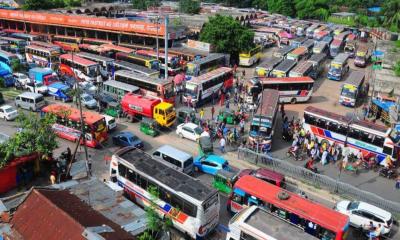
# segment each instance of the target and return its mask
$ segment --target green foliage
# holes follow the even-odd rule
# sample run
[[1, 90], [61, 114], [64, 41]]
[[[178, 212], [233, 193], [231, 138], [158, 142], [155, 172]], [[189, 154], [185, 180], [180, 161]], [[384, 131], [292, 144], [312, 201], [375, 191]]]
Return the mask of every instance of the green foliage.
[[252, 7], [257, 8], [255, 9], [268, 10], [268, 1], [266, 0], [253, 0], [252, 3]]
[[200, 9], [200, 1], [198, 0], [180, 0], [179, 3], [179, 7], [181, 12], [189, 14], [195, 14], [199, 13]]
[[239, 52], [246, 51], [254, 47], [253, 38], [254, 40], [254, 32], [243, 26], [237, 21], [230, 16], [225, 16], [217, 15], [209, 18], [209, 22], [205, 24], [205, 25], [200, 33], [200, 40], [205, 42], [210, 43], [215, 46], [217, 52], [229, 53], [233, 59], [238, 59]]
[[400, 0], [388, 0], [384, 2], [382, 11], [384, 15], [384, 26], [389, 27], [390, 30], [393, 31], [399, 32], [400, 28]]
[[4, 78], [0, 77], [0, 88], [6, 87], [5, 86], [5, 82]]
[[327, 0], [294, 0], [295, 4], [296, 16], [301, 19], [314, 19], [325, 20], [328, 18], [329, 14], [329, 5], [328, 7], [329, 1]]
[[81, 0], [26, 0], [22, 8], [25, 10], [38, 10], [42, 9], [43, 10], [56, 8], [73, 7], [81, 6]]
[[268, 9], [270, 12], [282, 14], [287, 16], [291, 16], [291, 17], [295, 16], [294, 1], [292, 0], [267, 0]]
[[349, 18], [351, 19], [345, 18], [339, 18], [331, 16], [330, 16], [327, 21], [333, 23], [338, 24], [345, 25], [353, 27], [356, 26], [356, 23], [354, 18]]
[[394, 67], [395, 74], [396, 76], [400, 77], [400, 61], [397, 61]]
[[145, 10], [146, 10], [150, 7], [156, 7], [161, 6], [161, 1], [159, 0], [131, 0], [132, 6], [134, 9]]
[[22, 64], [21, 63], [19, 60], [20, 59], [13, 59], [11, 63], [11, 67], [14, 73], [15, 72], [20, 72], [25, 70], [25, 66]]

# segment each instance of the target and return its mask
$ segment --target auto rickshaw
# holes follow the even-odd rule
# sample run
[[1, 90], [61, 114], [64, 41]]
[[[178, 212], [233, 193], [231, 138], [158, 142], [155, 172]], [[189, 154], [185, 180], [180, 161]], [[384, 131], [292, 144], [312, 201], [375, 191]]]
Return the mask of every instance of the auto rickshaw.
[[105, 114], [116, 118], [117, 117], [122, 113], [121, 107], [119, 103], [117, 102], [110, 102], [107, 106], [104, 111]]
[[189, 121], [194, 123], [198, 125], [199, 119], [196, 118], [196, 114], [194, 110], [192, 108], [186, 107], [180, 107], [182, 108], [178, 108], [176, 112], [177, 112], [177, 123], [179, 124], [184, 123], [187, 117], [189, 117]]
[[230, 109], [221, 109], [219, 112], [218, 117], [218, 121], [223, 121], [225, 118], [227, 124], [238, 124], [239, 122], [238, 117], [234, 110]]
[[158, 127], [158, 123], [153, 119], [147, 118], [142, 118], [141, 122], [140, 123], [140, 131], [147, 135], [154, 137], [158, 135], [159, 133]]
[[237, 179], [237, 174], [236, 172], [232, 172], [221, 169], [222, 170], [218, 170], [217, 174], [214, 177], [212, 184], [214, 188], [224, 193], [228, 194], [232, 192], [232, 189], [234, 184]]
[[201, 156], [209, 154], [213, 152], [213, 145], [211, 141], [210, 137], [205, 136], [201, 136], [198, 141], [199, 155]]

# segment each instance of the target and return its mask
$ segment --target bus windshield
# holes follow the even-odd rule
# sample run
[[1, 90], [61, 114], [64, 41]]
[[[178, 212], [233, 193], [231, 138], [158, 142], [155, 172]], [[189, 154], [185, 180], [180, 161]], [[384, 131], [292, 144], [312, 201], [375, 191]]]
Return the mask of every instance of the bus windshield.
[[196, 84], [193, 84], [189, 82], [187, 82], [186, 85], [186, 90], [185, 92], [189, 95], [196, 99], [197, 97], [197, 92], [198, 88]]
[[195, 74], [195, 65], [191, 64], [188, 64], [187, 67], [186, 74], [192, 76], [196, 75]]
[[95, 66], [91, 66], [89, 67], [88, 68], [88, 73], [87, 73], [89, 77], [95, 77], [97, 72], [97, 67]]
[[354, 89], [346, 87], [343, 87], [342, 89], [341, 96], [342, 96], [354, 99], [356, 96], [356, 91]]
[[155, 61], [151, 61], [151, 69], [155, 70], [159, 70], [159, 61], [157, 60], [153, 60]]
[[256, 135], [265, 138], [270, 136], [271, 132], [272, 129], [268, 127], [256, 125], [251, 125], [250, 129], [250, 133], [251, 131], [252, 135]]

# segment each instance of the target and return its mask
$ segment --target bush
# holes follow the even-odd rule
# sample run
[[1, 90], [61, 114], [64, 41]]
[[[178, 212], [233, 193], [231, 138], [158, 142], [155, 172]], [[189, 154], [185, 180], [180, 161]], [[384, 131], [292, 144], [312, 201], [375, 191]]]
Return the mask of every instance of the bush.
[[346, 18], [348, 19], [343, 18], [339, 18], [331, 16], [328, 18], [328, 22], [335, 23], [333, 24], [338, 24], [345, 25], [353, 27], [356, 26], [356, 23], [354, 18]]
[[400, 77], [400, 61], [397, 61], [394, 67], [395, 74], [396, 76]]

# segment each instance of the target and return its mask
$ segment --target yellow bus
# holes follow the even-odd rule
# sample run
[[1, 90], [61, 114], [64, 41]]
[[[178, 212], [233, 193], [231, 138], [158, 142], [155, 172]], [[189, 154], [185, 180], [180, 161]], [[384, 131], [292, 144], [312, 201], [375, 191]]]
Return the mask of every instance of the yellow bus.
[[239, 54], [239, 65], [242, 66], [252, 66], [252, 65], [260, 60], [262, 55], [262, 51], [263, 49], [261, 45], [260, 45], [246, 52], [243, 52]]

